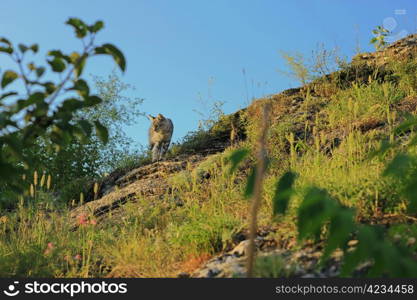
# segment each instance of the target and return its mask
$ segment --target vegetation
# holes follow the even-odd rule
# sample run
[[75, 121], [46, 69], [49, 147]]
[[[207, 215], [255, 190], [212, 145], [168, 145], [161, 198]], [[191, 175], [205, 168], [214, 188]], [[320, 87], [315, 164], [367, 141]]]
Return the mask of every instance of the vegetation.
[[141, 114], [138, 107], [142, 100], [123, 97], [122, 92], [131, 86], [123, 84], [115, 72], [106, 79], [95, 77], [94, 81], [99, 96], [103, 101], [92, 108], [83, 108], [74, 115], [74, 122], [85, 120], [92, 123], [99, 122], [109, 130], [108, 141], [105, 145], [94, 133], [84, 141], [75, 140], [68, 144], [62, 146], [58, 153], [52, 146], [52, 142], [45, 136], [38, 137], [33, 146], [24, 150], [24, 155], [31, 158], [27, 173], [32, 174], [36, 171], [54, 174], [54, 190], [59, 191], [61, 200], [66, 203], [71, 199], [78, 198], [79, 193], [85, 190], [93, 180], [97, 180], [104, 174], [124, 165], [127, 160], [131, 160], [138, 155], [138, 151], [133, 151], [133, 141], [126, 136], [121, 128], [122, 125], [131, 125], [133, 118]]
[[[72, 142], [79, 143], [84, 143], [91, 137], [94, 127], [97, 135], [105, 144], [108, 140], [108, 130], [99, 120], [88, 120], [81, 115], [78, 119], [74, 117], [78, 112], [95, 106], [103, 101], [99, 96], [90, 94], [89, 84], [82, 78], [84, 67], [89, 57], [97, 55], [110, 55], [124, 72], [126, 65], [125, 58], [118, 48], [111, 44], [95, 45], [96, 34], [105, 26], [101, 20], [89, 26], [77, 18], [70, 18], [66, 23], [74, 28], [76, 37], [82, 41], [83, 48], [81, 52], [75, 51], [68, 55], [59, 50], [48, 51], [47, 63], [54, 76], [58, 76], [58, 80], [52, 81], [44, 79], [46, 67], [37, 65], [33, 62], [25, 63], [29, 52], [36, 54], [39, 48], [37, 44], [29, 46], [20, 43], [16, 48], [7, 38], [0, 38], [0, 51], [15, 62], [20, 72], [7, 70], [2, 73], [1, 86], [3, 92], [0, 96], [1, 102], [0, 146], [1, 150], [0, 163], [0, 189], [5, 192], [7, 202], [12, 196], [9, 191], [18, 191], [22, 189], [18, 179], [22, 174], [28, 174], [33, 158], [30, 154], [32, 147], [40, 145], [57, 152]], [[15, 90], [9, 89], [15, 81], [20, 81], [24, 89], [24, 93], [20, 94]], [[44, 140], [38, 141], [38, 137]]]
[[[292, 252], [308, 243], [320, 244], [324, 247], [317, 269], [330, 263], [335, 250], [342, 253], [340, 276], [416, 277], [417, 194], [416, 189], [417, 70], [416, 51], [410, 48], [410, 55], [402, 58], [392, 57], [383, 63], [356, 60], [348, 64], [333, 51], [319, 50], [308, 65], [301, 57], [287, 54], [286, 59], [302, 86], [267, 98], [257, 99], [247, 108], [231, 115], [224, 115], [218, 102], [199, 128], [171, 147], [168, 160], [184, 162], [185, 168], [168, 175], [161, 166], [154, 179], [165, 179], [170, 188], [156, 198], [136, 194], [120, 207], [104, 216], [91, 213], [72, 215], [73, 209], [82, 208], [85, 202], [97, 199], [101, 185], [111, 178], [150, 163], [146, 149], [133, 155], [128, 150], [130, 143], [125, 136], [116, 134], [120, 125], [129, 123], [139, 112], [140, 99], [123, 102], [121, 94], [125, 87], [114, 74], [107, 80], [95, 78], [99, 96], [91, 96], [86, 81], [79, 78], [83, 62], [56, 51], [51, 53], [51, 70], [71, 69], [66, 82], [54, 84], [55, 89], [48, 92], [49, 83], [33, 81], [24, 73], [18, 75], [29, 89], [28, 95], [11, 98], [3, 110], [1, 171], [15, 176], [1, 177], [1, 203], [9, 209], [0, 209], [0, 276], [61, 277], [158, 277], [175, 276], [182, 271], [191, 272], [210, 257], [233, 248], [242, 234], [251, 239], [248, 263], [249, 276], [294, 276], [295, 268], [286, 266], [285, 257], [276, 254], [255, 259], [254, 239], [261, 228], [269, 228], [271, 238], [277, 242], [291, 239], [298, 240], [287, 249]], [[102, 27], [101, 22], [89, 27], [75, 18], [67, 22], [76, 29], [77, 36], [93, 42], [96, 31]], [[104, 53], [112, 55], [121, 68], [125, 67], [124, 58], [116, 47], [105, 45], [86, 49], [80, 57]], [[21, 62], [21, 55], [38, 47], [21, 47], [17, 50], [4, 38], [1, 50]], [[69, 99], [53, 94], [66, 85], [80, 94]], [[2, 80], [5, 88], [18, 76], [5, 71]], [[195, 166], [190, 158], [194, 153], [204, 157]], [[90, 180], [88, 187], [76, 190], [85, 177]], [[32, 93], [32, 85], [43, 87], [43, 92]], [[237, 140], [230, 139], [234, 130], [239, 132]], [[20, 123], [13, 118], [19, 114], [24, 116]], [[18, 96], [5, 91], [5, 98]], [[111, 193], [117, 198], [119, 186]], [[97, 137], [109, 142], [106, 147]], [[46, 163], [40, 152], [51, 160]], [[359, 265], [368, 264], [358, 273]], [[96, 135], [89, 131], [95, 125]], [[65, 197], [64, 189], [72, 192]]]
[[390, 34], [389, 30], [386, 29], [382, 26], [377, 26], [372, 32], [374, 35], [370, 42], [374, 45], [376, 50], [382, 50], [387, 44], [387, 42], [385, 40], [386, 37]]

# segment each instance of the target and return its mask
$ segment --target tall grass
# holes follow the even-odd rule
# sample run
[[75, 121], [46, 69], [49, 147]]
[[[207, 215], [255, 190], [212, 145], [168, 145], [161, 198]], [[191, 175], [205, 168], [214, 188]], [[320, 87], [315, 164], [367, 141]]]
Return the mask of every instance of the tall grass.
[[[383, 158], [370, 156], [379, 147], [381, 140], [402, 141], [409, 133], [398, 134], [393, 130], [404, 117], [398, 106], [404, 99], [416, 96], [415, 63], [404, 64], [394, 61], [390, 66], [392, 73], [390, 80], [382, 82], [371, 77], [365, 82], [348, 84], [342, 88], [330, 80], [314, 83], [326, 85], [326, 93], [320, 94], [317, 87], [289, 96], [272, 97], [254, 102], [245, 114], [248, 139], [240, 144], [258, 154], [248, 158], [237, 172], [230, 174], [226, 159], [237, 146], [233, 145], [222, 153], [210, 156], [197, 166], [188, 168], [166, 179], [172, 188], [159, 199], [138, 197], [102, 219], [97, 219], [90, 215], [79, 216], [77, 230], [72, 230], [67, 204], [57, 201], [56, 191], [52, 190], [53, 176], [40, 174], [24, 180], [27, 188], [15, 210], [0, 212], [0, 277], [171, 277], [192, 265], [231, 248], [235, 234], [250, 226], [252, 242], [259, 226], [275, 227], [283, 235], [295, 235], [295, 222], [296, 210], [311, 185], [325, 189], [332, 198], [347, 206], [356, 208], [357, 218], [365, 219], [386, 214], [406, 213], [406, 200], [401, 193], [401, 183], [390, 177], [382, 176], [387, 161], [403, 150], [401, 142], [398, 148], [390, 149]], [[213, 127], [192, 133], [183, 139], [183, 143], [171, 148], [171, 156], [193, 153], [209, 148], [211, 144], [229, 134], [232, 117], [222, 116]], [[299, 175], [295, 184], [296, 191], [287, 216], [280, 218], [278, 226], [272, 216], [273, 204], [277, 180], [288, 168]], [[245, 181], [253, 162], [264, 163], [265, 151], [269, 158], [269, 172], [264, 179], [258, 178], [252, 202], [244, 200]], [[282, 269], [283, 261], [276, 257], [269, 259], [262, 258], [256, 265], [250, 258], [248, 276], [272, 276], [289, 275]], [[148, 157], [145, 153], [138, 158], [129, 157], [121, 167], [128, 169], [147, 163]], [[261, 112], [266, 102], [271, 105], [271, 124], [267, 126], [267, 117]], [[258, 165], [258, 174], [264, 174], [265, 165]], [[93, 198], [97, 198], [97, 189]]]
[[[93, 216], [78, 216], [78, 230], [72, 230], [66, 212], [54, 211], [41, 206], [21, 204], [16, 210], [3, 215], [0, 225], [0, 276], [45, 277], [159, 277], [175, 276], [181, 270], [182, 264], [201, 253], [212, 255], [227, 248], [231, 243], [232, 236], [243, 228], [244, 218], [243, 211], [247, 204], [240, 198], [239, 187], [232, 183], [233, 178], [227, 177], [226, 166], [222, 166], [222, 156], [218, 155], [200, 166], [197, 170], [188, 169], [190, 181], [177, 180], [176, 189], [166, 194], [163, 199], [156, 202], [143, 198], [139, 198], [106, 217], [105, 221], [96, 220]], [[212, 171], [210, 184], [201, 184], [201, 172]]]

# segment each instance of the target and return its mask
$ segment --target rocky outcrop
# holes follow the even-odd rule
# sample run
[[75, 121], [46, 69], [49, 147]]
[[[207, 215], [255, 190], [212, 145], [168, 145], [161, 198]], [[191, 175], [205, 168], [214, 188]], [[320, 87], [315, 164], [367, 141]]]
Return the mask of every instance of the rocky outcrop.
[[[271, 247], [272, 240], [265, 236], [258, 236], [255, 241], [257, 252], [257, 261], [255, 265], [255, 276], [260, 277], [278, 277], [319, 278], [330, 278], [339, 276], [343, 257], [343, 252], [340, 250], [335, 251], [324, 264], [320, 265], [320, 260], [323, 254], [323, 243], [319, 243], [307, 242], [299, 248], [288, 247]], [[240, 242], [237, 246], [230, 251], [215, 257], [206, 262], [203, 266], [196, 270], [191, 274], [182, 273], [177, 276], [182, 277], [207, 278], [221, 278], [242, 277], [246, 277], [246, 254], [249, 240], [245, 240]], [[359, 276], [364, 274], [370, 266], [370, 262], [365, 262], [356, 268], [353, 274], [355, 276]], [[357, 244], [357, 240], [348, 241], [349, 251], [353, 251]]]
[[118, 209], [122, 205], [129, 201], [136, 201], [138, 197], [146, 197], [149, 201], [160, 200], [166, 193], [170, 191], [171, 187], [168, 183], [170, 176], [188, 168], [193, 168], [206, 157], [203, 155], [192, 155], [182, 159], [178, 159], [153, 163], [134, 169], [114, 180], [113, 185], [105, 186], [102, 187], [102, 198], [88, 202], [74, 209], [70, 213], [70, 218], [74, 228], [76, 228], [78, 220], [88, 217], [93, 217], [101, 221], [108, 213]]
[[417, 34], [413, 34], [408, 36], [393, 43], [389, 45], [382, 50], [370, 53], [363, 53], [359, 54], [353, 58], [352, 63], [361, 62], [365, 62], [370, 65], [373, 64], [380, 66], [385, 65], [388, 60], [398, 59], [399, 60], [411, 59], [417, 56]]
[[[258, 251], [257, 256], [258, 272], [257, 276], [266, 277], [273, 275], [281, 277], [321, 278], [326, 277], [335, 277], [339, 274], [340, 262], [341, 256], [336, 252], [327, 264], [319, 270], [317, 267], [319, 260], [322, 255], [322, 249], [320, 244], [313, 244], [307, 245], [298, 250], [290, 250], [282, 248], [272, 248], [262, 249], [265, 243], [270, 242], [266, 238], [259, 236], [254, 240]], [[204, 278], [241, 277], [245, 277], [246, 267], [246, 254], [249, 240], [244, 240], [238, 244], [235, 248], [228, 252], [218, 256], [210, 260], [202, 267], [193, 272], [189, 277]], [[274, 270], [267, 268], [262, 268], [262, 261], [266, 261]], [[179, 277], [186, 277], [186, 274], [180, 274]], [[273, 271], [276, 274], [266, 274]]]
[[[240, 110], [229, 118], [222, 118], [209, 132], [209, 136], [205, 142], [192, 147], [187, 153], [172, 159], [136, 167], [129, 170], [117, 170], [102, 180], [98, 191], [93, 198], [91, 191], [86, 203], [72, 210], [70, 214], [70, 221], [75, 231], [85, 217], [93, 217], [99, 223], [105, 221], [107, 214], [115, 212], [127, 202], [133, 202], [140, 198], [145, 198], [149, 201], [161, 201], [172, 189], [170, 178], [182, 171], [195, 169], [204, 159], [213, 154], [223, 151], [230, 143], [233, 126], [237, 127], [236, 140], [242, 140], [246, 138], [245, 123], [247, 113], [250, 119], [256, 120], [261, 106], [266, 101], [271, 102], [272, 125], [291, 119], [291, 131], [297, 139], [304, 140], [312, 145], [312, 129], [315, 123], [314, 116], [320, 112], [322, 103], [315, 105], [304, 105], [306, 97], [306, 87], [300, 88], [289, 89], [277, 95], [255, 101], [248, 109]], [[283, 243], [294, 245], [294, 241], [278, 241], [270, 238], [265, 234], [259, 234], [256, 240], [256, 245], [258, 253], [258, 260], [269, 259], [277, 262], [278, 266], [274, 275], [301, 277], [335, 277], [339, 275], [341, 257], [337, 250], [327, 264], [319, 268], [318, 263], [323, 253], [322, 244], [318, 243], [306, 244], [299, 248], [283, 246]], [[206, 262], [203, 266], [193, 272], [179, 274], [180, 277], [243, 277], [245, 273], [246, 249], [248, 241], [244, 235], [243, 238], [235, 242], [235, 247], [227, 252], [222, 253]], [[362, 54], [355, 57], [352, 64], [359, 63], [366, 67], [359, 77], [364, 82], [368, 81], [369, 74], [373, 72], [375, 66], [384, 66], [389, 58], [395, 57], [402, 58], [416, 57], [417, 41], [417, 35], [412, 35], [387, 47], [382, 51]], [[331, 132], [324, 132], [328, 141], [323, 147], [329, 151], [333, 148], [338, 146], [348, 133], [345, 128], [332, 128]], [[384, 130], [386, 124], [379, 119], [369, 118], [352, 124], [352, 128], [364, 132], [371, 130]], [[403, 112], [415, 112], [417, 107], [417, 97], [405, 99], [398, 103], [398, 111]], [[357, 70], [353, 68], [339, 74], [344, 81], [352, 82], [358, 78]], [[309, 97], [321, 97], [324, 101], [328, 98], [320, 94], [312, 84]], [[382, 76], [390, 75], [381, 71]], [[303, 122], [296, 122], [301, 118]], [[364, 265], [363, 270], [368, 266]], [[260, 274], [264, 276], [269, 274]]]

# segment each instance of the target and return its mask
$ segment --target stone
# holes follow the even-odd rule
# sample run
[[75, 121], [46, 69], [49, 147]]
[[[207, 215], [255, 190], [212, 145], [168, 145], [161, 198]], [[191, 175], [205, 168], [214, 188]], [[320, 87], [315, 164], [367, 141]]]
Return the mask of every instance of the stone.
[[244, 256], [246, 254], [249, 244], [249, 240], [245, 240], [241, 242], [240, 242], [234, 249], [230, 251], [230, 253], [238, 257]]

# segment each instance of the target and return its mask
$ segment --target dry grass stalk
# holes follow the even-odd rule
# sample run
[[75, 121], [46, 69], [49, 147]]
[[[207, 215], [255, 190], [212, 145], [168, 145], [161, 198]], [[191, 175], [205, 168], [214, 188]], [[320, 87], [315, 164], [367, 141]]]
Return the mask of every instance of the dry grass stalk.
[[42, 188], [45, 183], [45, 173], [43, 173], [43, 174], [40, 181], [40, 187]]
[[35, 195], [35, 191], [34, 186], [32, 183], [30, 186], [30, 195], [33, 199]]
[[36, 171], [34, 171], [34, 186], [36, 187], [38, 184], [38, 172]]
[[47, 180], [47, 190], [50, 190], [51, 186], [51, 183], [52, 179], [51, 175], [48, 175]]
[[269, 113], [270, 109], [270, 104], [264, 104], [263, 107], [260, 131], [260, 135], [258, 140], [257, 165], [256, 164], [255, 182], [251, 204], [250, 212], [249, 243], [248, 247], [247, 264], [247, 277], [249, 278], [253, 277], [253, 272], [256, 248], [255, 247], [255, 240], [257, 233], [257, 216], [260, 205], [261, 204], [262, 194], [263, 179], [265, 174], [266, 168], [266, 137], [268, 126]]
[[98, 193], [99, 189], [99, 186], [97, 182], [95, 182], [94, 185], [93, 189], [94, 195], [94, 200], [98, 199], [97, 198]]

